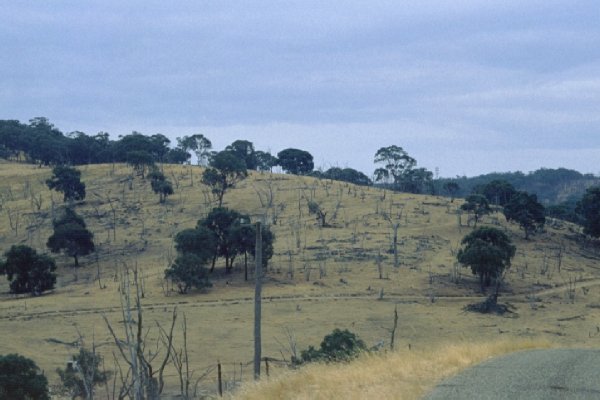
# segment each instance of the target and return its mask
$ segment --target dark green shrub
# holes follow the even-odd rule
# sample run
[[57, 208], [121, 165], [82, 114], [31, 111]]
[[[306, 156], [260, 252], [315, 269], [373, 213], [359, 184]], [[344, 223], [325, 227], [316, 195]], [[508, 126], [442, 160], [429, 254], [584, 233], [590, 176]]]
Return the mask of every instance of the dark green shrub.
[[0, 356], [0, 399], [21, 400], [49, 400], [50, 398], [48, 391], [48, 383], [47, 379], [32, 360], [17, 354], [10, 354], [5, 356]]
[[311, 346], [307, 349], [302, 351], [300, 360], [292, 360], [298, 364], [318, 361], [335, 362], [348, 361], [356, 357], [362, 352], [367, 350], [365, 343], [355, 334], [347, 330], [341, 330], [336, 328], [332, 333], [325, 336], [318, 350]]
[[205, 268], [203, 260], [193, 253], [185, 253], [177, 257], [175, 261], [171, 267], [165, 270], [165, 278], [172, 280], [172, 282], [176, 284], [181, 294], [187, 293], [190, 288], [193, 287], [200, 289], [212, 287], [212, 283], [209, 281], [208, 274], [208, 270]]

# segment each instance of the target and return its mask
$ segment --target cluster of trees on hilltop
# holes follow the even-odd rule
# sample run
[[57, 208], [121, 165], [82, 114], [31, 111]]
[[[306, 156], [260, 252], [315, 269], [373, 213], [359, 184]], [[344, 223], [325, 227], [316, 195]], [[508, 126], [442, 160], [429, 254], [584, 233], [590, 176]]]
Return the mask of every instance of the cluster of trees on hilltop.
[[169, 139], [160, 134], [146, 136], [136, 132], [125, 136], [116, 141], [110, 140], [108, 133], [101, 132], [93, 136], [89, 136], [82, 132], [72, 132], [66, 136], [45, 118], [41, 117], [32, 119], [29, 124], [23, 124], [14, 120], [0, 120], [0, 153], [4, 158], [35, 163], [42, 165], [58, 165], [65, 164], [78, 165], [115, 162], [127, 162], [131, 152], [143, 152], [149, 154], [155, 161], [166, 161], [170, 157]]
[[[214, 151], [210, 140], [202, 134], [179, 137], [173, 147], [169, 138], [159, 133], [149, 136], [135, 131], [116, 140], [111, 140], [109, 134], [105, 132], [89, 135], [79, 131], [64, 134], [45, 117], [36, 117], [25, 124], [15, 120], [0, 120], [0, 157], [7, 159], [45, 165], [78, 165], [121, 162], [131, 164], [142, 176], [156, 163], [170, 163], [179, 164], [190, 163], [193, 153], [199, 165], [207, 165], [217, 162], [222, 164], [217, 155], [226, 152], [230, 163], [239, 164], [247, 170], [270, 171], [277, 166], [287, 173], [302, 175], [312, 175], [316, 177], [346, 181], [360, 185], [371, 185], [370, 179], [361, 172], [350, 168], [331, 168], [325, 172], [315, 171], [313, 157], [308, 151], [292, 148], [284, 149], [275, 156], [268, 152], [256, 150], [252, 142], [245, 140], [236, 140], [220, 152]], [[162, 193], [168, 195], [169, 191], [165, 187]]]
[[[79, 131], [64, 134], [45, 117], [36, 117], [25, 124], [15, 120], [0, 120], [0, 157], [44, 165], [77, 165], [120, 162], [132, 164], [142, 174], [155, 163], [190, 163], [193, 153], [199, 165], [209, 165], [219, 152], [213, 150], [211, 141], [202, 134], [179, 137], [174, 144], [162, 134], [145, 135], [135, 131], [111, 141], [109, 134], [105, 132], [89, 135]], [[428, 194], [447, 194], [453, 197], [466, 197], [492, 181], [499, 180], [508, 182], [518, 190], [536, 194], [540, 202], [545, 205], [560, 205], [554, 209], [555, 215], [564, 214], [571, 220], [575, 204], [588, 187], [600, 184], [600, 178], [564, 168], [550, 169], [543, 168], [527, 174], [520, 172], [492, 173], [469, 178], [463, 177], [434, 179], [434, 173], [425, 168], [417, 167], [417, 161], [401, 147], [394, 145], [380, 148], [373, 158], [378, 167], [373, 173], [375, 184], [401, 192]], [[300, 175], [310, 175], [318, 178], [340, 180], [359, 185], [372, 185], [371, 179], [363, 173], [354, 169], [333, 167], [325, 171], [314, 169], [313, 156], [305, 150], [290, 148], [282, 150], [275, 156], [268, 152], [255, 149], [252, 142], [245, 140], [236, 140], [223, 150], [232, 156], [248, 170], [270, 171], [278, 165], [284, 172]], [[167, 196], [170, 192], [164, 184], [162, 193]]]
[[363, 173], [351, 168], [346, 168], [332, 167], [324, 171], [313, 171], [310, 175], [320, 179], [328, 179], [347, 182], [362, 186], [368, 186], [372, 185], [371, 179]]
[[382, 186], [397, 191], [418, 194], [435, 194], [436, 190], [433, 173], [425, 168], [417, 168], [417, 161], [412, 157], [401, 147], [394, 145], [381, 148], [376, 152], [374, 159], [375, 164], [380, 165], [374, 172], [375, 181]]

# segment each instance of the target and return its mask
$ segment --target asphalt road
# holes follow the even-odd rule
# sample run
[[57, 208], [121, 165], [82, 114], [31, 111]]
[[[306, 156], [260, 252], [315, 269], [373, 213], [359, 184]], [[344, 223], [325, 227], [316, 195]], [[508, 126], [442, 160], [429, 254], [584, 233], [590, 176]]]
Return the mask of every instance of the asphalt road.
[[546, 400], [559, 399], [600, 399], [600, 350], [586, 350], [557, 349], [520, 352], [492, 359], [464, 371], [440, 384], [423, 399], [430, 400], [468, 400], [475, 399], [479, 400], [524, 399], [531, 400], [542, 399]]

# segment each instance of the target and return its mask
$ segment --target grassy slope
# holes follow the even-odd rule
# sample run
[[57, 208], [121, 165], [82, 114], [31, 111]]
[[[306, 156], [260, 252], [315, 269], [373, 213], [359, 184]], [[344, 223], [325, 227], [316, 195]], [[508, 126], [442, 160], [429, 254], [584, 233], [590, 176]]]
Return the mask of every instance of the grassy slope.
[[[373, 188], [359, 188], [343, 183], [280, 175], [254, 174], [225, 196], [226, 205], [271, 223], [277, 237], [276, 248], [264, 294], [263, 325], [264, 355], [279, 358], [287, 354], [285, 329], [293, 330], [299, 349], [318, 342], [335, 327], [347, 328], [357, 333], [370, 344], [388, 340], [395, 304], [400, 314], [398, 347], [422, 351], [451, 343], [549, 339], [562, 345], [594, 345], [598, 340], [599, 268], [596, 254], [571, 240], [569, 226], [551, 227], [527, 243], [516, 226], [507, 225], [501, 216], [488, 216], [483, 223], [494, 224], [510, 232], [519, 250], [507, 278], [507, 300], [516, 308], [508, 318], [463, 313], [462, 307], [480, 297], [477, 284], [468, 271], [463, 269], [457, 283], [453, 283], [455, 251], [470, 228], [457, 226], [456, 204], [440, 197], [385, 193]], [[188, 317], [190, 357], [194, 368], [201, 372], [220, 360], [225, 363], [225, 379], [239, 379], [239, 364], [252, 360], [252, 282], [244, 282], [241, 267], [231, 276], [216, 270], [213, 290], [181, 296], [168, 292], [162, 277], [164, 269], [175, 256], [171, 241], [175, 233], [194, 224], [211, 209], [209, 191], [199, 183], [201, 168], [165, 165], [165, 174], [176, 182], [176, 194], [161, 206], [147, 183], [136, 177], [131, 191], [127, 186], [128, 166], [101, 165], [81, 168], [88, 193], [86, 201], [76, 207], [96, 236], [97, 256], [83, 258], [83, 268], [72, 270], [70, 259], [59, 257], [59, 286], [53, 293], [37, 298], [9, 296], [7, 283], [0, 283], [0, 334], [11, 339], [0, 342], [0, 354], [18, 352], [35, 359], [47, 372], [62, 366], [74, 348], [57, 342], [75, 342], [79, 330], [89, 344], [93, 337], [107, 356], [107, 368], [112, 368], [111, 340], [101, 318], [102, 312], [119, 328], [119, 271], [124, 266], [138, 266], [144, 279], [146, 321], [167, 324], [174, 304]], [[51, 170], [28, 165], [0, 164], [0, 193], [3, 202], [0, 217], [0, 251], [16, 243], [27, 243], [43, 252], [51, 227], [52, 209], [61, 205], [61, 194], [51, 194], [43, 185]], [[400, 224], [399, 236], [401, 268], [394, 269], [389, 251], [392, 229], [384, 213]], [[317, 200], [327, 210], [332, 226], [320, 229], [306, 207], [309, 199]], [[382, 269], [384, 279], [380, 279], [375, 260], [380, 253], [383, 258]], [[18, 231], [11, 229], [8, 216], [19, 216]], [[116, 241], [111, 226], [113, 205], [117, 222]], [[214, 388], [214, 375], [209, 375], [204, 383], [208, 389]], [[564, 248], [560, 272], [556, 255], [559, 247]], [[243, 367], [243, 378], [251, 376], [251, 367]], [[168, 390], [176, 390], [176, 382], [171, 375]], [[96, 281], [97, 267], [101, 272], [101, 282]], [[284, 370], [272, 365], [275, 375]], [[34, 200], [42, 199], [39, 212]], [[574, 289], [574, 302], [569, 295], [569, 288]], [[49, 372], [50, 379], [56, 381], [56, 374]]]

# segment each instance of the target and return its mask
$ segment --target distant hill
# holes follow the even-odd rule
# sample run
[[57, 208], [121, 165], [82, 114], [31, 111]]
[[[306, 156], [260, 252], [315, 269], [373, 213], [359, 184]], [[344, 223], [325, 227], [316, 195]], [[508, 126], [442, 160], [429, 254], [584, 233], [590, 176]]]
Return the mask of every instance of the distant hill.
[[447, 182], [455, 182], [459, 185], [460, 189], [457, 196], [463, 197], [469, 194], [478, 187], [486, 184], [494, 180], [504, 180], [513, 185], [516, 189], [536, 194], [540, 202], [547, 206], [562, 203], [580, 198], [588, 187], [596, 185], [600, 185], [600, 178], [590, 174], [583, 174], [577, 171], [564, 168], [552, 169], [542, 168], [526, 174], [519, 171], [516, 172], [492, 173], [471, 177], [441, 178], [438, 183], [440, 188]]

